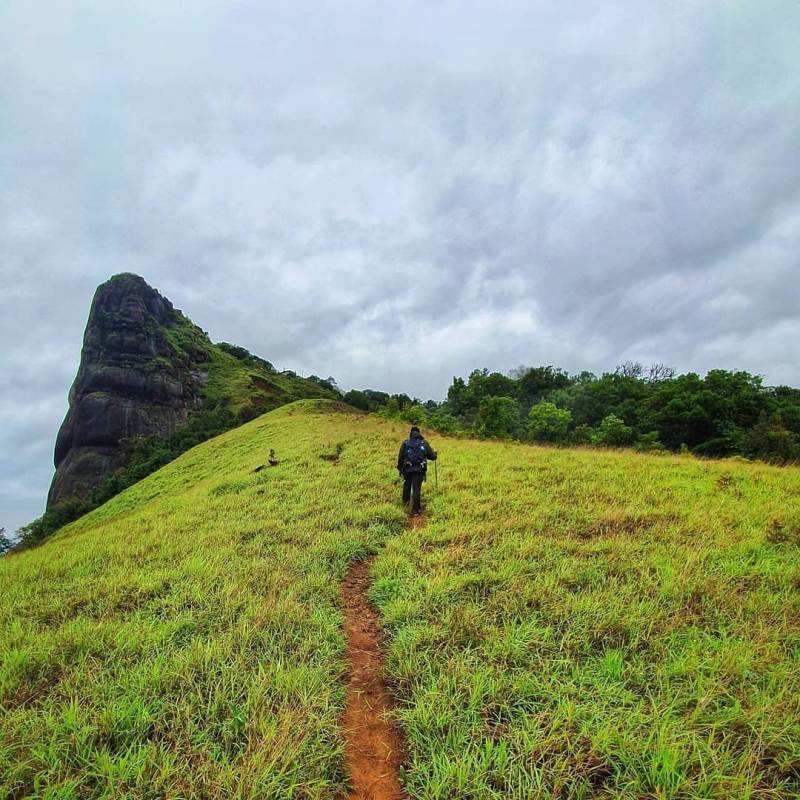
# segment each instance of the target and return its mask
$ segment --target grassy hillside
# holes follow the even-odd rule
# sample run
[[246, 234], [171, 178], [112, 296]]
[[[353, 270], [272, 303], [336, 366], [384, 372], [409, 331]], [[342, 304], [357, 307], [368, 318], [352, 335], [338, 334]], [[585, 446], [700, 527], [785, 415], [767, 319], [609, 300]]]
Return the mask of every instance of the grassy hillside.
[[[99, 506], [196, 445], [281, 406], [302, 399], [339, 399], [330, 385], [300, 378], [290, 372], [278, 373], [270, 363], [240, 347], [224, 343], [212, 344], [207, 334], [178, 310], [172, 308], [162, 326], [151, 316], [146, 317], [144, 324], [154, 350], [163, 354], [156, 357], [116, 354], [111, 371], [115, 376], [121, 369], [131, 371], [133, 383], [144, 375], [158, 383], [158, 376], [166, 375], [182, 384], [185, 392], [198, 390], [187, 418], [166, 436], [118, 431], [120, 437], [121, 465], [110, 471], [105, 453], [101, 454], [101, 466], [81, 479], [66, 479], [67, 489], [60, 483], [58, 470], [54, 482], [57, 500], [50, 504], [43, 515], [17, 531], [19, 548], [38, 544], [66, 525]], [[159, 296], [137, 276], [122, 273], [98, 288], [98, 293], [117, 282], [137, 281], [155, 296]], [[89, 359], [95, 372], [102, 373], [109, 367], [97, 363], [98, 353], [101, 361], [105, 358], [105, 350], [95, 348]], [[84, 449], [73, 461], [83, 464], [83, 470], [97, 458], [97, 451]], [[74, 419], [64, 435], [64, 426], [58, 436], [72, 441]], [[68, 446], [60, 456], [56, 445], [57, 469], [62, 470]], [[85, 346], [76, 385], [80, 384], [87, 350]], [[95, 314], [94, 305], [88, 330], [95, 328], [91, 320], [107, 312]], [[93, 392], [94, 397], [108, 397], [107, 393]], [[74, 469], [74, 463], [68, 462], [67, 473]]]
[[[207, 334], [176, 309], [164, 330], [165, 339], [172, 354], [172, 361], [179, 366], [191, 364], [199, 353], [207, 378], [202, 390], [203, 407], [223, 410], [236, 414], [248, 405], [260, 411], [277, 408], [281, 405], [300, 399], [335, 399], [333, 394], [318, 384], [288, 373], [277, 373], [267, 361], [252, 355], [242, 348], [228, 345], [212, 344]], [[238, 358], [231, 354], [238, 352], [242, 357]]]
[[[335, 403], [304, 401], [278, 410], [195, 448], [59, 533], [41, 547], [0, 560], [0, 797], [337, 797], [346, 785], [339, 716], [344, 703], [340, 583], [352, 561], [377, 551], [372, 595], [386, 623], [388, 677], [399, 700], [397, 715], [407, 741], [404, 781], [409, 796], [423, 798], [577, 797], [793, 797], [800, 788], [798, 541], [800, 537], [800, 474], [797, 470], [686, 458], [553, 449], [433, 438], [441, 452], [439, 493], [427, 483], [428, 527], [410, 532], [399, 504], [393, 461], [406, 426], [342, 411]], [[261, 469], [272, 447], [281, 464]], [[319, 457], [341, 450], [338, 462]]]

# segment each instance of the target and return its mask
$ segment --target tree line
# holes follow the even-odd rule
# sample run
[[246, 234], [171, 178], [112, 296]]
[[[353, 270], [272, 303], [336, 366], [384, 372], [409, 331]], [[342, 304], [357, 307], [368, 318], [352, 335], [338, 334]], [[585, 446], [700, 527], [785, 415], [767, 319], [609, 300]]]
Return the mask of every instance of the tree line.
[[344, 394], [343, 401], [361, 409], [419, 424], [452, 435], [463, 435], [567, 445], [630, 447], [640, 451], [687, 451], [702, 457], [740, 456], [775, 463], [790, 463], [800, 459], [800, 389], [787, 386], [764, 386], [762, 377], [744, 371], [712, 370], [701, 378], [697, 373], [676, 374], [676, 369], [660, 363], [647, 367], [637, 362], [626, 362], [599, 377], [586, 371], [573, 375], [553, 365], [533, 367], [521, 366], [507, 374], [481, 369], [473, 370], [466, 379], [454, 377], [443, 403], [371, 390], [351, 391]]
[[[703, 378], [693, 372], [677, 376], [674, 368], [658, 363], [646, 368], [638, 362], [626, 362], [599, 377], [587, 371], [572, 375], [557, 366], [519, 367], [506, 374], [475, 368], [466, 379], [454, 377], [444, 401], [422, 400], [403, 393], [392, 394], [372, 389], [341, 391], [334, 378], [312, 375], [307, 378], [339, 395], [344, 402], [359, 409], [422, 426], [450, 435], [537, 442], [567, 446], [630, 447], [638, 451], [683, 451], [706, 457], [742, 456], [785, 465], [800, 460], [800, 390], [787, 386], [765, 387], [761, 377], [742, 371], [712, 370]], [[45, 539], [63, 526], [85, 514], [197, 444], [250, 420], [250, 416], [209, 408], [167, 437], [151, 436], [135, 440], [127, 467], [106, 476], [85, 498], [68, 498], [16, 532], [16, 542], [11, 542], [3, 531], [0, 535], [0, 556], [14, 546], [31, 546]]]

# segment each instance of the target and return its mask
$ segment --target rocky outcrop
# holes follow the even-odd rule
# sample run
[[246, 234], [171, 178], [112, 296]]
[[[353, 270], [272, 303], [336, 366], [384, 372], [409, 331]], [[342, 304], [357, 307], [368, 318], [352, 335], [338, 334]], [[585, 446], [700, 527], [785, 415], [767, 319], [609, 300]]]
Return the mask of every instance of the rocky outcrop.
[[199, 411], [201, 403], [200, 391], [207, 374], [205, 367], [211, 346], [208, 337], [139, 276], [124, 274], [116, 276], [98, 288], [93, 301], [84, 337], [80, 366], [69, 396], [70, 408], [58, 434], [55, 450], [56, 471], [48, 497], [48, 508], [66, 498], [83, 497], [109, 473], [127, 463], [132, 442], [136, 437], [156, 434], [164, 437], [186, 422], [190, 413]]

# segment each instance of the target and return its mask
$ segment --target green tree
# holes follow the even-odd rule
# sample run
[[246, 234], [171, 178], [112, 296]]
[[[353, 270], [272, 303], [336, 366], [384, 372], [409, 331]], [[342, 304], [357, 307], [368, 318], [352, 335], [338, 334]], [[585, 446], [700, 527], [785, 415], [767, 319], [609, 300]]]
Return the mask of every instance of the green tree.
[[520, 411], [519, 404], [514, 398], [489, 396], [482, 399], [479, 407], [477, 416], [473, 428], [476, 434], [485, 438], [510, 438], [518, 435], [520, 426]]
[[518, 378], [518, 392], [520, 400], [524, 403], [535, 404], [546, 393], [554, 390], [565, 389], [572, 383], [568, 373], [559, 368], [549, 365], [532, 368], [519, 367], [516, 371]]
[[652, 432], [643, 433], [638, 436], [634, 445], [634, 449], [639, 452], [665, 451], [665, 448], [659, 439], [659, 435], [657, 431], [650, 431]]
[[390, 397], [386, 403], [385, 410], [386, 416], [394, 417], [399, 415], [400, 409], [398, 400], [394, 397]]
[[415, 404], [405, 407], [400, 414], [401, 419], [413, 425], [424, 425], [427, 420], [427, 413], [425, 408], [420, 404]]
[[633, 433], [632, 428], [626, 426], [623, 420], [613, 414], [609, 414], [602, 421], [598, 429], [594, 439], [594, 443], [599, 445], [613, 447], [620, 447], [630, 443]]
[[13, 544], [6, 535], [6, 528], [0, 528], [0, 556], [5, 555], [13, 546]]
[[651, 393], [640, 406], [640, 427], [646, 431], [653, 430], [658, 431], [660, 440], [668, 449], [677, 451], [683, 443], [692, 448], [713, 436], [713, 421], [709, 413], [712, 397], [697, 374], [689, 373], [672, 380], [664, 381], [654, 385]]
[[566, 440], [570, 423], [572, 422], [572, 415], [570, 411], [565, 409], [560, 409], [550, 402], [542, 402], [531, 407], [528, 417], [528, 434], [531, 439], [541, 442], [560, 443]]
[[762, 414], [751, 433], [752, 444], [756, 457], [762, 460], [772, 462], [787, 462], [800, 457], [800, 441], [784, 425], [780, 414], [775, 414], [769, 419], [766, 414]]
[[465, 381], [459, 377], [454, 377], [451, 385], [448, 390], [447, 397], [448, 404], [453, 414], [459, 417], [464, 417], [468, 415], [472, 409], [471, 402]]
[[570, 405], [576, 425], [585, 424], [596, 426], [607, 416], [612, 414], [620, 418], [628, 425], [635, 425], [644, 398], [648, 395], [649, 387], [645, 382], [635, 377], [618, 374], [605, 374], [600, 379], [576, 386], [577, 392]]
[[368, 411], [370, 408], [369, 400], [367, 396], [364, 392], [357, 390], [351, 390], [343, 395], [343, 402], [361, 410]]
[[582, 424], [573, 429], [569, 435], [569, 443], [573, 445], [583, 446], [592, 444], [595, 438], [596, 432], [592, 427], [586, 424]]
[[449, 435], [459, 435], [462, 431], [459, 421], [451, 414], [439, 407], [428, 415], [428, 426], [442, 433]]
[[409, 405], [413, 405], [413, 401], [408, 395], [403, 393], [391, 395], [391, 397], [396, 400], [401, 411], [402, 410]]

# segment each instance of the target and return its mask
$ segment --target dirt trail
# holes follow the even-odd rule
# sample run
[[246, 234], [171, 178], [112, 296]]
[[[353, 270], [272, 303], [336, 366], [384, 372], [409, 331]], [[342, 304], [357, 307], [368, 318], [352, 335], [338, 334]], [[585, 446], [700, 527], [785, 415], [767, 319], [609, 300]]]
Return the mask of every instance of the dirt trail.
[[369, 573], [374, 557], [353, 565], [344, 583], [345, 619], [344, 627], [348, 644], [347, 705], [343, 721], [346, 740], [346, 757], [354, 792], [349, 795], [349, 800], [403, 800], [399, 779], [402, 740], [397, 729], [383, 718], [392, 705], [392, 699], [381, 677], [381, 650], [382, 638], [378, 614], [367, 601], [366, 594], [369, 587]]
[[418, 515], [410, 517], [408, 524], [410, 528], [415, 530], [423, 528], [427, 526], [427, 517], [422, 513], [418, 514]]

